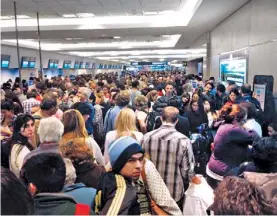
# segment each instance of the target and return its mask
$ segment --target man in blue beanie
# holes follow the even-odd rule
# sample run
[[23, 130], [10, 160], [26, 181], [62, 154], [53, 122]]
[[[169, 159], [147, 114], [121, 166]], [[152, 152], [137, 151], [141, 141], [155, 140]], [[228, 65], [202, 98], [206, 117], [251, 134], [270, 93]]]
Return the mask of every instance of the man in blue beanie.
[[108, 149], [112, 168], [112, 171], [104, 174], [99, 183], [95, 200], [95, 210], [97, 214], [104, 215], [140, 215], [140, 206], [137, 200], [137, 192], [133, 182], [139, 178], [142, 170], [144, 155], [144, 151], [138, 142], [134, 138], [125, 136], [121, 137], [110, 144]]

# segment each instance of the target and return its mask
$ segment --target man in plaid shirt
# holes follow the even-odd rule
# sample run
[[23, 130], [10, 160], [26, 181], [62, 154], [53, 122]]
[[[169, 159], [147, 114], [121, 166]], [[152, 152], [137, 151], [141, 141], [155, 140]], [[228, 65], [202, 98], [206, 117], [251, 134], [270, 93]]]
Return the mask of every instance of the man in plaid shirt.
[[194, 157], [190, 140], [184, 135], [178, 132], [175, 127], [178, 121], [178, 116], [179, 112], [177, 108], [171, 106], [167, 106], [162, 111], [162, 121], [163, 123], [161, 127], [144, 135], [142, 142], [142, 145], [145, 150], [145, 153], [149, 153], [150, 159], [155, 165], [160, 174], [168, 188], [172, 197], [176, 201], [179, 206], [183, 205], [184, 192], [187, 188], [190, 180], [194, 174]]
[[24, 110], [24, 113], [32, 114], [32, 112], [31, 111], [34, 106], [40, 106], [40, 102], [39, 101], [35, 99], [37, 95], [35, 92], [31, 91], [32, 92], [28, 92], [27, 95], [27, 100], [23, 101], [22, 105]]

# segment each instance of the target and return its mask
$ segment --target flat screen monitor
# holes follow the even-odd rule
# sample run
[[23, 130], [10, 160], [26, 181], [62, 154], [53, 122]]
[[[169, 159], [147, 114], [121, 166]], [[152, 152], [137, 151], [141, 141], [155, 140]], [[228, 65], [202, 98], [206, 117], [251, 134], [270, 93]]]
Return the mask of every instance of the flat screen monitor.
[[71, 67], [71, 61], [64, 61], [63, 64], [63, 68], [66, 69], [72, 68]]
[[220, 55], [220, 78], [222, 82], [234, 81], [238, 86], [240, 86], [247, 82], [248, 61], [248, 49], [243, 49], [245, 50], [236, 51], [231, 53], [225, 54]]
[[59, 60], [55, 59], [49, 59], [48, 68], [58, 68], [58, 66]]
[[91, 63], [87, 62], [86, 63], [85, 68], [87, 69], [91, 68]]
[[10, 55], [7, 55], [1, 54], [1, 68], [9, 68], [10, 59]]
[[29, 68], [35, 68], [36, 62], [34, 61], [30, 61], [29, 64]]
[[85, 66], [83, 62], [81, 61], [79, 65], [79, 69], [81, 69], [86, 68], [83, 66]]
[[1, 64], [1, 68], [9, 68], [9, 65], [10, 61], [6, 60], [2, 60]]
[[28, 68], [29, 66], [29, 62], [27, 61], [22, 61], [22, 68]]
[[74, 68], [74, 69], [78, 69], [79, 67], [79, 61], [75, 61]]

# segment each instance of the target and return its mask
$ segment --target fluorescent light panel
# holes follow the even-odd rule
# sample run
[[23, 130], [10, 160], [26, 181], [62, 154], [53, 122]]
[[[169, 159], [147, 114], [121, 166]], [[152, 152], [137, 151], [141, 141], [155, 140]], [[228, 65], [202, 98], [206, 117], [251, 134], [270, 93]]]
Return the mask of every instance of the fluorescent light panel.
[[62, 17], [67, 18], [76, 18], [76, 15], [74, 14], [63, 14]]
[[181, 59], [186, 58], [201, 57], [206, 55], [204, 54], [188, 54], [186, 55], [152, 55], [134, 56], [129, 56], [111, 57], [96, 57], [96, 59], [103, 60], [116, 60], [125, 59], [123, 60], [130, 59], [134, 59], [132, 58], [139, 59], [161, 59], [159, 60], [164, 61], [164, 59], [172, 58], [176, 59], [181, 58]]
[[[85, 49], [105, 49], [110, 48], [108, 49], [115, 48], [123, 49], [140, 48], [148, 48], [171, 47], [175, 47], [176, 44], [181, 36], [182, 35], [171, 35], [171, 37], [166, 39], [162, 41], [161, 40], [153, 41], [149, 42], [145, 41], [132, 42], [124, 41], [108, 43], [70, 43], [72, 44], [64, 43], [42, 43], [41, 46], [42, 50], [62, 51], [63, 50]], [[25, 46], [29, 48], [33, 48], [37, 49], [38, 47], [38, 42], [36, 41], [23, 40], [19, 40], [19, 45], [21, 46]], [[2, 43], [12, 45], [16, 45], [16, 40], [2, 40]], [[140, 53], [134, 53], [136, 55]]]
[[1, 20], [9, 20], [14, 18], [11, 16], [1, 16]]
[[96, 16], [92, 13], [77, 13], [76, 15], [81, 18], [95, 17]]
[[[40, 24], [42, 31], [44, 26], [60, 26], [64, 29], [69, 29], [73, 30], [82, 29], [108, 29], [113, 28], [117, 29], [124, 28], [133, 28], [162, 27], [183, 26], [187, 26], [192, 17], [199, 6], [203, 0], [187, 0], [183, 6], [179, 11], [162, 11], [158, 13], [160, 15], [138, 16], [118, 16], [96, 17], [94, 18], [93, 23], [90, 18], [77, 18], [75, 14], [63, 14], [62, 16], [68, 19], [59, 18], [55, 19], [40, 19]], [[18, 25], [20, 27], [29, 27], [33, 27], [35, 30], [37, 26], [37, 19], [31, 19], [27, 21], [29, 22], [19, 20]], [[1, 20], [1, 25], [2, 31], [9, 27], [14, 27], [14, 23], [10, 20]], [[93, 15], [89, 13], [89, 17]], [[84, 16], [87, 17], [88, 13]]]
[[113, 51], [95, 52], [69, 52], [69, 54], [74, 55], [83, 56], [81, 57], [94, 56], [111, 56], [130, 55], [140, 55], [159, 54], [164, 55], [169, 54], [199, 54], [206, 53], [206, 49], [168, 49], [164, 50], [139, 50], [121, 51]]
[[[26, 15], [17, 15], [17, 19], [31, 19], [31, 17]], [[11, 16], [11, 18], [15, 19], [15, 16]]]

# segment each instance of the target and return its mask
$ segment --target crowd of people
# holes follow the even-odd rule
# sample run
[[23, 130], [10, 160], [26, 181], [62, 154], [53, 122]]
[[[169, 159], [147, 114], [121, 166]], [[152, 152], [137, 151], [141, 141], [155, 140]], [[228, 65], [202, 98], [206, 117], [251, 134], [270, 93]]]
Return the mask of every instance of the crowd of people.
[[265, 113], [248, 83], [238, 86], [230, 80], [226, 86], [212, 78], [205, 80], [198, 76], [175, 71], [167, 72], [142, 72], [137, 75], [111, 73], [91, 75], [79, 75], [73, 78], [60, 76], [42, 80], [31, 77], [29, 82], [20, 79], [10, 80], [2, 85], [1, 94], [1, 214], [6, 215], [149, 215], [268, 215], [277, 214], [277, 115], [275, 111]]

